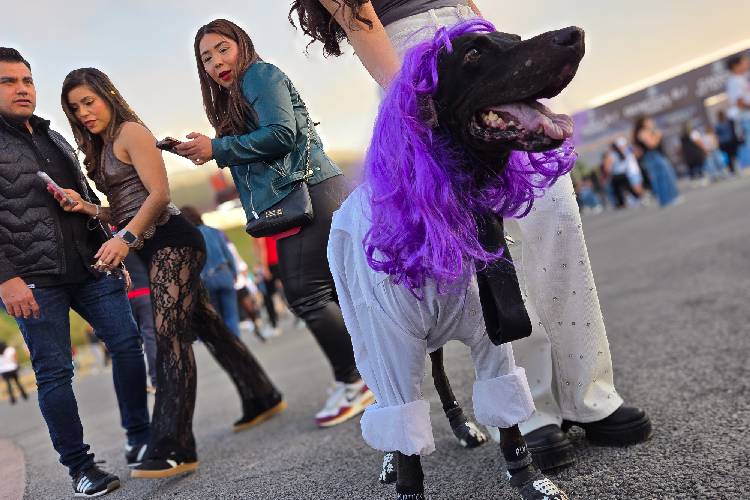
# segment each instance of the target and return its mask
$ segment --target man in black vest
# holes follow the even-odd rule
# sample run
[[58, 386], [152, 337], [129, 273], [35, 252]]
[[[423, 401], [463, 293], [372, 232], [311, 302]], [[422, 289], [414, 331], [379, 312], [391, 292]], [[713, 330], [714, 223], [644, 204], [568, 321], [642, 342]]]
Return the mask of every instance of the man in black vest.
[[95, 198], [83, 176], [74, 151], [61, 135], [51, 130], [47, 121], [35, 116], [36, 93], [29, 63], [14, 49], [0, 47], [0, 297], [8, 313], [15, 317], [29, 349], [37, 381], [39, 406], [47, 424], [53, 445], [72, 477], [75, 496], [99, 496], [119, 487], [119, 479], [96, 466], [88, 445], [83, 442], [83, 431], [72, 386], [73, 368], [71, 356], [69, 309], [73, 309], [91, 324], [112, 355], [114, 385], [128, 442], [128, 463], [136, 462], [149, 437], [149, 421], [145, 387], [145, 367], [139, 334], [131, 313], [122, 274], [102, 275], [91, 267], [96, 251], [109, 234], [100, 221], [62, 210], [38, 175], [39, 171], [45, 172], [61, 187], [74, 189], [90, 200]]

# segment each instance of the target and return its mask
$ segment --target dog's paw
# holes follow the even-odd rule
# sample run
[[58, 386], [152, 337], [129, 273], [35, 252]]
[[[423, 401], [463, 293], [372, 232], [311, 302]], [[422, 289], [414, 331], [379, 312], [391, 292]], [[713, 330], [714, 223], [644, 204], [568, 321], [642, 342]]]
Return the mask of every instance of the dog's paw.
[[393, 452], [388, 452], [384, 456], [381, 472], [379, 478], [379, 482], [383, 484], [391, 484], [395, 483], [397, 479], [396, 460], [396, 454]]
[[486, 434], [482, 432], [476, 424], [470, 421], [466, 421], [452, 429], [461, 446], [467, 448], [475, 448], [484, 444], [489, 440]]

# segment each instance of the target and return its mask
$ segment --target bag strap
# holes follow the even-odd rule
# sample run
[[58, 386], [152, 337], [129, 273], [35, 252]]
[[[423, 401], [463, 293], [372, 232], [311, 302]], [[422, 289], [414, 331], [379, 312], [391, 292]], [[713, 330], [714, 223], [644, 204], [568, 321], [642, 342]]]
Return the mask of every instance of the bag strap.
[[311, 152], [312, 142], [311, 135], [314, 129], [306, 105], [305, 109], [307, 117], [307, 133], [305, 153], [305, 161], [304, 170], [293, 172], [283, 177], [277, 178], [273, 183], [274, 188], [279, 189], [301, 180], [305, 182], [313, 175], [313, 171], [311, 167]]

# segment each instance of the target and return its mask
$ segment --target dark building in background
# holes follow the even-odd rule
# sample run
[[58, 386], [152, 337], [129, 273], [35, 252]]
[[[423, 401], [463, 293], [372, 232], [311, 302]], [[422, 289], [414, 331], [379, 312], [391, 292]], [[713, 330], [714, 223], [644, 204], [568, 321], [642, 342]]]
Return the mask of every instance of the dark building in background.
[[[583, 162], [592, 167], [599, 164], [603, 153], [618, 137], [623, 136], [632, 142], [633, 123], [641, 115], [647, 115], [653, 118], [664, 135], [663, 145], [666, 153], [675, 165], [682, 166], [683, 162], [680, 153], [680, 136], [686, 123], [690, 123], [695, 128], [702, 130], [709, 124], [715, 124], [718, 111], [726, 108], [728, 104], [724, 94], [726, 81], [729, 75], [726, 64], [731, 55], [598, 107], [574, 114], [576, 147]], [[735, 54], [750, 54], [750, 50]]]

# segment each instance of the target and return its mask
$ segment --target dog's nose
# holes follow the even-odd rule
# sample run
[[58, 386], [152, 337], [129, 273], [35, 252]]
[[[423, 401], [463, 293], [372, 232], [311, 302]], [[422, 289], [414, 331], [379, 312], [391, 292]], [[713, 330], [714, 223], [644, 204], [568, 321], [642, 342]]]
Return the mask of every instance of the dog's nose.
[[584, 34], [583, 30], [577, 27], [569, 27], [557, 31], [553, 39], [553, 43], [560, 46], [574, 46], [580, 44], [584, 38]]

